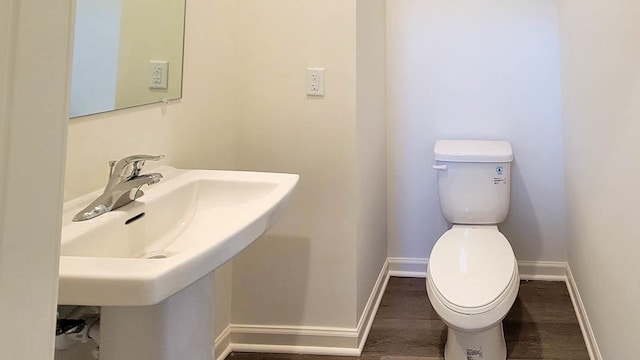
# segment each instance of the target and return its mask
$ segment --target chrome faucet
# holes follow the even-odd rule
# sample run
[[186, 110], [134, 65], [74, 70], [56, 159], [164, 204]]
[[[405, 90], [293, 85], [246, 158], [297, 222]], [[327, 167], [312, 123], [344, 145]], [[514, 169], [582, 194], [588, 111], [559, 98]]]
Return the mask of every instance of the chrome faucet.
[[151, 155], [132, 155], [124, 158], [118, 161], [109, 161], [110, 173], [108, 182], [103, 193], [85, 208], [73, 217], [73, 221], [77, 222], [91, 219], [118, 208], [127, 204], [140, 197], [144, 194], [140, 189], [143, 185], [149, 185], [158, 183], [163, 176], [159, 173], [140, 174], [146, 160], [156, 161], [162, 159], [164, 155], [153, 156]]

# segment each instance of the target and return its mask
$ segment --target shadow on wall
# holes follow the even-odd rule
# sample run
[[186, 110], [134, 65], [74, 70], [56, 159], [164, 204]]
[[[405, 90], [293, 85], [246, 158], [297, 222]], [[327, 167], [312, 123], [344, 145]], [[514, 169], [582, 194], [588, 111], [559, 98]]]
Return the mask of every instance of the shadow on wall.
[[[433, 148], [435, 140], [430, 141], [414, 140], [412, 144], [392, 149], [392, 156], [388, 162], [389, 168], [388, 195], [389, 199], [388, 210], [388, 256], [392, 257], [415, 258], [428, 258], [434, 245], [441, 235], [451, 227], [443, 217], [440, 209], [437, 184], [437, 173], [431, 166], [436, 163], [433, 159]], [[411, 159], [419, 159], [418, 163]]]
[[232, 302], [232, 324], [284, 324], [291, 325], [304, 323], [305, 307], [308, 301], [309, 274], [311, 245], [311, 238], [279, 235], [267, 233], [258, 239], [234, 259]]
[[[506, 221], [498, 226], [501, 232], [506, 236], [513, 248], [517, 260], [531, 260], [540, 259], [544, 252], [542, 248], [544, 242], [540, 230], [540, 225], [532, 202], [521, 172], [516, 158], [512, 164], [511, 171], [511, 195], [509, 212]], [[523, 258], [522, 254], [527, 254], [527, 258]]]

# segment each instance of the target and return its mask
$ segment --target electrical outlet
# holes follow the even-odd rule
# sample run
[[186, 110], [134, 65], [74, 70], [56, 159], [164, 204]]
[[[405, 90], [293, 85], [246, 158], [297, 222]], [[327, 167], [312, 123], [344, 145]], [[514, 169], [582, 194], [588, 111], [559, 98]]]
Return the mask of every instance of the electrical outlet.
[[167, 89], [168, 85], [168, 61], [151, 60], [149, 64], [149, 76], [150, 74], [149, 83], [149, 88], [156, 89]]
[[324, 76], [325, 68], [307, 68], [307, 89], [306, 94], [310, 96], [325, 96], [325, 74]]

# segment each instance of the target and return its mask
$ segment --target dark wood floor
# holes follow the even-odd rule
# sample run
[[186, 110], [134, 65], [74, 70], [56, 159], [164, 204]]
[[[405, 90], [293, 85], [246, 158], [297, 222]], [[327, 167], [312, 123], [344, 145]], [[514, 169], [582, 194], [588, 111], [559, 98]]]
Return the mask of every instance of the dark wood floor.
[[[508, 349], [508, 359], [519, 360], [590, 360], [566, 286], [564, 282], [523, 281], [514, 305], [504, 321], [505, 336]], [[360, 359], [369, 360], [431, 360], [444, 359], [443, 350], [446, 338], [446, 327], [439, 319], [427, 297], [424, 279], [408, 278], [391, 278], [389, 282]], [[283, 354], [231, 353], [226, 360], [252, 360], [256, 359], [287, 360], [351, 360], [355, 357], [318, 356]]]

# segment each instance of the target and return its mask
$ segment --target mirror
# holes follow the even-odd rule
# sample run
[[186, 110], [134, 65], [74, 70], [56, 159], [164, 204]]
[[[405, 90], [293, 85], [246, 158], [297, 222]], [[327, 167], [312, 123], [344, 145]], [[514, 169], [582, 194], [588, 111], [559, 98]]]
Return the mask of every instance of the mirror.
[[75, 117], [181, 98], [185, 5], [185, 0], [76, 0], [76, 13], [69, 117]]

